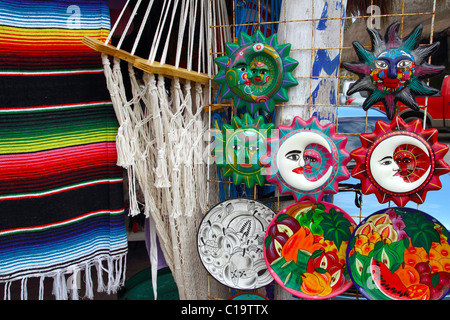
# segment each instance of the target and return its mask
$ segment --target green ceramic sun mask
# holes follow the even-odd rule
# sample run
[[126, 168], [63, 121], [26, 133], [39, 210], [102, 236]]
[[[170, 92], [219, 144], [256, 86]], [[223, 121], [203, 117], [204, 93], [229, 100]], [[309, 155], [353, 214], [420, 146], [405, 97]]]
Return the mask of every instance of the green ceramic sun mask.
[[226, 82], [231, 91], [237, 96], [249, 103], [262, 103], [269, 100], [274, 93], [278, 91], [281, 85], [283, 69], [282, 61], [278, 54], [272, 47], [260, 43], [256, 43], [243, 48], [231, 56], [228, 61], [229, 68], [226, 72]]
[[224, 124], [222, 128], [222, 133], [216, 136], [217, 142], [215, 150], [216, 160], [217, 165], [223, 169], [223, 178], [230, 177], [235, 185], [245, 183], [246, 187], [250, 188], [257, 184], [261, 186], [265, 183], [265, 176], [261, 174], [261, 167], [259, 159], [266, 151], [265, 139], [271, 134], [271, 131], [274, 127], [273, 123], [265, 124], [262, 115], [254, 119], [247, 112], [242, 118], [238, 117], [233, 117], [231, 124]]
[[289, 57], [290, 44], [278, 45], [276, 34], [266, 38], [259, 29], [252, 37], [243, 32], [239, 35], [239, 39], [238, 43], [226, 43], [226, 55], [215, 59], [220, 69], [214, 80], [223, 86], [221, 93], [223, 99], [232, 98], [236, 108], [241, 108], [246, 106], [248, 111], [253, 115], [257, 110], [262, 109], [268, 112], [272, 112], [276, 101], [288, 101], [288, 97], [286, 88], [297, 85], [298, 83], [291, 73], [298, 64], [297, 61]]

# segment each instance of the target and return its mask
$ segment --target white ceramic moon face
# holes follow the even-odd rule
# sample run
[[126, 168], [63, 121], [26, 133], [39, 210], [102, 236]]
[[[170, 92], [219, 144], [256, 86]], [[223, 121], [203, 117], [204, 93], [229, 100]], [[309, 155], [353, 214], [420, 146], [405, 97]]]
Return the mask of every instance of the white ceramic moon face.
[[430, 158], [430, 152], [425, 144], [421, 141], [409, 135], [395, 135], [384, 139], [373, 148], [372, 152], [368, 154], [369, 158], [369, 168], [370, 174], [373, 179], [379, 186], [388, 191], [401, 194], [411, 192], [421, 186], [426, 181], [430, 174], [431, 170], [431, 165], [427, 165], [426, 167], [417, 167], [416, 174], [419, 175], [418, 179], [411, 180], [406, 179], [400, 174], [400, 168], [394, 159], [394, 155], [398, 146], [402, 145], [409, 146], [413, 146], [420, 149], [422, 155]]
[[295, 134], [286, 139], [281, 145], [277, 154], [277, 162], [280, 175], [287, 184], [297, 189], [305, 191], [310, 191], [318, 188], [327, 182], [332, 172], [332, 166], [327, 159], [330, 159], [332, 150], [326, 139], [318, 134], [313, 132], [304, 131]]
[[386, 203], [392, 201], [399, 207], [404, 207], [410, 201], [420, 204], [424, 203], [427, 192], [434, 190], [440, 190], [442, 186], [439, 176], [450, 172], [450, 166], [443, 159], [449, 149], [448, 145], [438, 142], [438, 129], [424, 129], [419, 119], [408, 123], [399, 117], [388, 123], [380, 120], [376, 122], [374, 131], [361, 134], [361, 147], [352, 151], [351, 156], [355, 163], [352, 173], [353, 177], [361, 180], [361, 190], [363, 194], [374, 194], [380, 203]]

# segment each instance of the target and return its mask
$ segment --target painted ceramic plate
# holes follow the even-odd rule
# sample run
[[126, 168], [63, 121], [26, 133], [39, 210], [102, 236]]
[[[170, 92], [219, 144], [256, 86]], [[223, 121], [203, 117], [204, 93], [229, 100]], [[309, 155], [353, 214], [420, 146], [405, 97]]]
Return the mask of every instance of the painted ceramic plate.
[[420, 204], [424, 202], [428, 191], [441, 189], [442, 185], [438, 176], [450, 172], [450, 166], [444, 161], [444, 157], [448, 150], [448, 146], [438, 141], [438, 130], [433, 128], [425, 130], [418, 119], [409, 123], [397, 116], [390, 124], [382, 121], [377, 121], [374, 132], [361, 134], [361, 140], [362, 146], [351, 152], [351, 157], [357, 162], [352, 172], [352, 176], [361, 180], [361, 189], [364, 194], [374, 193], [381, 204], [392, 200], [398, 207], [403, 207], [409, 200]]
[[270, 224], [267, 230], [264, 242], [264, 253], [266, 263], [273, 277], [280, 286], [295, 296], [308, 299], [326, 299], [339, 295], [345, 291], [352, 285], [346, 267], [346, 251], [348, 242], [356, 224], [348, 214], [333, 204], [324, 202], [317, 203], [299, 202], [288, 207], [279, 212]]
[[296, 116], [290, 126], [278, 125], [279, 135], [268, 138], [267, 153], [261, 157], [261, 161], [266, 167], [264, 172], [267, 176], [267, 181], [277, 183], [280, 193], [287, 193], [294, 196], [295, 201], [307, 200], [313, 202], [320, 202], [324, 194], [333, 194], [338, 192], [338, 185], [340, 181], [348, 179], [350, 175], [346, 166], [350, 159], [349, 155], [345, 148], [347, 136], [335, 134], [335, 127], [333, 123], [321, 125], [316, 117], [312, 117], [306, 121]]
[[264, 261], [263, 248], [263, 241], [266, 229], [275, 214], [269, 207], [262, 203], [254, 200], [243, 198], [237, 198], [224, 201], [213, 207], [204, 217], [199, 227], [197, 240], [198, 250], [202, 263], [209, 273], [219, 282], [231, 288], [242, 290], [248, 290], [260, 288], [273, 281]]
[[242, 293], [238, 293], [230, 297], [229, 300], [268, 300], [268, 298], [258, 293], [252, 292], [240, 292]]
[[395, 207], [378, 211], [365, 218], [357, 227], [351, 237], [348, 248], [347, 257], [347, 266], [353, 282], [360, 292], [367, 298], [371, 300], [438, 300], [444, 297], [450, 288], [450, 259], [449, 232], [442, 224], [428, 214], [418, 210], [402, 207]]

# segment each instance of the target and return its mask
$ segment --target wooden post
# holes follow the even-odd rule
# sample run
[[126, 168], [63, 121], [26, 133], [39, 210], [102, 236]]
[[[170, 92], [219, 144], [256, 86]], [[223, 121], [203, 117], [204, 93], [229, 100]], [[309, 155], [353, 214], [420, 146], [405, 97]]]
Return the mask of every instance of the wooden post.
[[345, 11], [347, 0], [284, 0], [281, 10], [280, 20], [286, 19], [286, 23], [280, 23], [278, 33], [279, 43], [286, 42], [291, 43], [291, 52], [290, 56], [299, 61], [299, 65], [293, 72], [300, 85], [289, 89], [289, 101], [286, 106], [281, 107], [281, 112], [277, 112], [277, 123], [290, 124], [295, 115], [305, 119], [316, 116], [322, 124], [335, 121], [336, 115], [336, 105], [338, 101], [338, 94], [340, 54], [340, 48], [343, 42], [343, 28]]

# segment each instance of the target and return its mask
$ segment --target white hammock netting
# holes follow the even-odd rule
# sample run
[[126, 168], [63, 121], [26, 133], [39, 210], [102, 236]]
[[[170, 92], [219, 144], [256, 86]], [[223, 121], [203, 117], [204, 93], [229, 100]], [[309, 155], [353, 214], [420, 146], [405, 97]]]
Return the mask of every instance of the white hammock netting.
[[[150, 218], [150, 256], [154, 294], [156, 299], [157, 266], [156, 235], [159, 240], [166, 262], [171, 270], [178, 287], [180, 299], [207, 299], [212, 290], [219, 290], [213, 295], [219, 297], [224, 288], [211, 282], [199, 259], [196, 241], [198, 226], [206, 211], [208, 201], [218, 202], [218, 192], [207, 190], [207, 180], [216, 170], [209, 170], [208, 159], [211, 151], [208, 146], [209, 124], [208, 113], [204, 113], [204, 107], [210, 104], [211, 89], [209, 81], [195, 82], [195, 76], [201, 75], [209, 77], [214, 72], [211, 52], [218, 52], [220, 44], [230, 41], [230, 37], [217, 39], [223, 35], [216, 34], [212, 38], [208, 19], [214, 19], [216, 24], [227, 24], [227, 15], [224, 1], [189, 0], [179, 1], [138, 1], [132, 6], [127, 2], [102, 49], [102, 56], [107, 85], [119, 124], [116, 142], [118, 155], [118, 165], [128, 170], [130, 215], [144, 214]], [[125, 28], [114, 48], [108, 42], [117, 38], [114, 33], [128, 9], [131, 14], [129, 20], [125, 22]], [[123, 44], [129, 40], [130, 35], [125, 36], [132, 24], [139, 26], [130, 50], [122, 49]], [[154, 73], [147, 71], [153, 66], [162, 66], [162, 72]], [[141, 57], [142, 47], [147, 47], [151, 43], [147, 57]], [[145, 12], [142, 21], [136, 21], [137, 12]], [[153, 28], [152, 39], [148, 38], [147, 25]], [[109, 55], [108, 47], [122, 54]], [[176, 70], [182, 70], [187, 76], [177, 76]], [[137, 68], [139, 62], [143, 67]]]

